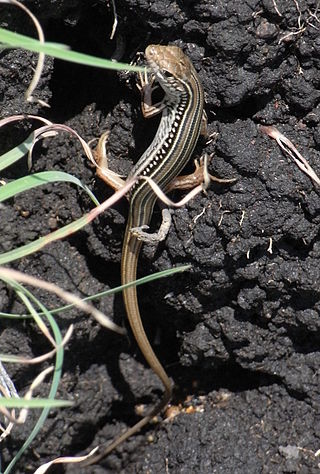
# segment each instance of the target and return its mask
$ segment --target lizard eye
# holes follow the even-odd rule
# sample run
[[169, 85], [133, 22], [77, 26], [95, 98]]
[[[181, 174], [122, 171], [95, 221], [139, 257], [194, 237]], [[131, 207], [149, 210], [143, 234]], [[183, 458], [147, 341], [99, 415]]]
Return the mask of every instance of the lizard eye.
[[172, 73], [171, 75], [167, 70], [163, 70], [162, 72], [163, 76], [167, 78], [168, 79], [170, 79], [172, 77]]

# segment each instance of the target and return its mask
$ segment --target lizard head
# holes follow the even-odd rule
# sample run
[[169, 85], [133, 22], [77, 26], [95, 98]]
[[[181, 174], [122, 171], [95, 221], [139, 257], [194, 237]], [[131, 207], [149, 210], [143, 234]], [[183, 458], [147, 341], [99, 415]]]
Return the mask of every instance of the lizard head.
[[145, 51], [145, 56], [149, 66], [162, 86], [165, 88], [169, 85], [175, 82], [185, 82], [191, 79], [192, 73], [195, 73], [192, 63], [179, 47], [175, 46], [149, 45]]

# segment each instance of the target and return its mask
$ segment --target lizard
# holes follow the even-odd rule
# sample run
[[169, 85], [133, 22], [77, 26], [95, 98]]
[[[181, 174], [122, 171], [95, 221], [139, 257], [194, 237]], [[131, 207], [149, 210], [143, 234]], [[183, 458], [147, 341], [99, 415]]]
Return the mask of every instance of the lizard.
[[[192, 175], [178, 176], [190, 159], [200, 134], [206, 135], [207, 121], [204, 105], [204, 92], [198, 75], [190, 60], [178, 46], [149, 45], [145, 51], [149, 72], [151, 69], [151, 81], [145, 76], [140, 75], [142, 102], [142, 113], [147, 118], [163, 113], [154, 139], [128, 175], [127, 180], [133, 177], [150, 178], [162, 191], [167, 192], [175, 188], [184, 189], [191, 188], [204, 181], [205, 173], [209, 179], [224, 181], [207, 174], [206, 164], [196, 165], [196, 170]], [[170, 225], [170, 214], [167, 209], [163, 209], [163, 221], [157, 234], [146, 233], [157, 198], [156, 194], [145, 179], [138, 179], [129, 192], [129, 212], [123, 241], [121, 263], [121, 283], [126, 284], [136, 280], [138, 259], [143, 241], [154, 242], [164, 239]], [[120, 444], [147, 424], [166, 407], [172, 397], [172, 383], [153, 350], [143, 327], [138, 304], [136, 286], [123, 289], [124, 304], [131, 328], [137, 343], [146, 361], [160, 379], [164, 387], [164, 394], [156, 406], [143, 418], [117, 438], [101, 452], [88, 459], [87, 465], [98, 462]], [[117, 191], [126, 182], [108, 169], [107, 160], [104, 150], [107, 132], [99, 139], [97, 158], [97, 175]], [[159, 103], [152, 104], [153, 82], [158, 82], [165, 95]]]

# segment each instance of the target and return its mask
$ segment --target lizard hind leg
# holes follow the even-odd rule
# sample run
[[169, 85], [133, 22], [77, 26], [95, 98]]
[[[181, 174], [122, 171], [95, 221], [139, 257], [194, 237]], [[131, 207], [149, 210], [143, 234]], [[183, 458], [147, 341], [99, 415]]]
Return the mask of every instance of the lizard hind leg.
[[168, 190], [169, 191], [176, 189], [184, 190], [185, 189], [192, 189], [198, 185], [203, 184], [205, 190], [211, 181], [222, 183], [231, 183], [235, 182], [238, 178], [231, 178], [227, 179], [219, 178], [209, 174], [207, 167], [208, 163], [212, 156], [208, 156], [207, 153], [205, 156], [200, 158], [200, 160], [195, 159], [195, 171], [189, 175], [185, 175], [177, 176], [170, 184]]
[[170, 210], [166, 208], [162, 208], [162, 222], [158, 231], [154, 233], [149, 233], [144, 231], [149, 229], [149, 226], [145, 225], [138, 227], [134, 227], [130, 229], [130, 233], [134, 236], [140, 241], [151, 244], [156, 244], [161, 241], [165, 240], [170, 228], [172, 219]]

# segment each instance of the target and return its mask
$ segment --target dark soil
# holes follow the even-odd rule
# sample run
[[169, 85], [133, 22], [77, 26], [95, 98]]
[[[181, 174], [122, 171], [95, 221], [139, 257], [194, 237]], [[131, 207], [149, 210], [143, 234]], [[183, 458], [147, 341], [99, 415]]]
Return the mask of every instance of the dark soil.
[[[43, 26], [47, 40], [68, 44], [79, 51], [129, 62], [150, 43], [179, 44], [193, 62], [203, 82], [210, 133], [218, 133], [216, 143], [200, 141], [195, 154], [215, 153], [209, 170], [218, 177], [238, 177], [234, 185], [212, 185], [207, 195], [199, 195], [185, 207], [176, 210], [168, 238], [155, 250], [145, 246], [138, 264], [141, 276], [180, 264], [192, 264], [191, 271], [139, 288], [139, 300], [149, 338], [176, 386], [173, 403], [182, 412], [173, 419], [165, 419], [137, 434], [97, 466], [82, 469], [69, 465], [56, 467], [51, 473], [283, 473], [317, 473], [320, 461], [315, 455], [320, 446], [320, 343], [319, 192], [310, 180], [283, 154], [274, 141], [259, 132], [258, 124], [274, 125], [293, 142], [319, 175], [320, 171], [320, 10], [317, 18], [316, 0], [196, 0], [116, 0], [119, 23], [114, 41], [109, 40], [114, 15], [107, 1], [36, 0], [24, 2], [36, 14]], [[44, 427], [14, 472], [29, 473], [56, 456], [85, 454], [97, 444], [109, 442], [139, 419], [134, 407], [141, 404], [151, 407], [162, 394], [161, 384], [145, 363], [133, 340], [109, 332], [75, 309], [56, 318], [63, 333], [72, 322], [76, 329], [67, 347], [59, 398], [75, 400], [73, 409], [53, 410]], [[134, 75], [119, 74], [48, 59], [36, 97], [49, 101], [51, 109], [25, 103], [24, 96], [37, 56], [27, 52], [7, 50], [0, 52], [0, 81], [1, 117], [19, 113], [33, 113], [73, 127], [88, 141], [110, 129], [111, 166], [125, 174], [146, 148], [156, 131], [157, 121], [142, 119]], [[54, 243], [37, 254], [14, 263], [14, 267], [86, 296], [119, 284], [119, 264], [127, 207], [125, 201], [80, 232], [66, 240]], [[78, 218], [93, 207], [87, 196], [71, 185], [56, 184], [19, 195], [0, 210], [2, 252], [31, 241]], [[35, 148], [32, 172], [55, 169], [70, 172], [90, 186], [101, 200], [111, 193], [95, 176], [75, 139], [61, 133], [57, 138], [45, 140]], [[1, 353], [35, 356], [47, 351], [46, 343], [33, 323], [1, 321]], [[0, 152], [5, 152], [25, 139], [36, 123], [24, 121], [0, 130]], [[1, 25], [22, 33], [34, 35], [32, 24], [14, 6], [0, 5]], [[7, 465], [30, 431], [36, 419], [34, 413], [2, 446], [3, 467]], [[6, 365], [21, 394], [25, 392], [40, 368]], [[104, 299], [96, 304], [119, 324], [126, 319], [120, 294], [113, 299]], [[7, 288], [0, 288], [1, 311], [24, 311]], [[8, 180], [27, 174], [26, 160], [1, 176]], [[58, 303], [52, 295], [42, 295], [43, 304], [54, 308]], [[45, 383], [37, 394], [45, 397], [50, 383]], [[160, 214], [155, 211], [154, 228], [160, 224]]]

